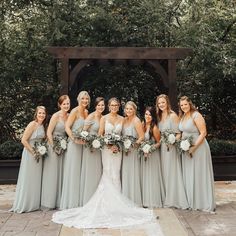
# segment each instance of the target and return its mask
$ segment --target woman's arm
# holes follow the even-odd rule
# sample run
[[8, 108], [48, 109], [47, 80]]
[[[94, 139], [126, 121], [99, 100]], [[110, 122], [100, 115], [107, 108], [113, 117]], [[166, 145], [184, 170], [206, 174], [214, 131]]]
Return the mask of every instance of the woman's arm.
[[172, 112], [170, 116], [171, 116], [171, 120], [173, 123], [174, 130], [173, 128], [173, 130], [176, 134], [176, 140], [179, 140], [181, 137], [181, 133], [178, 128], [179, 122], [179, 118], [176, 113]]
[[77, 108], [74, 108], [69, 115], [67, 120], [65, 124], [65, 130], [68, 135], [73, 142], [75, 139], [72, 132], [71, 128], [76, 118], [76, 116]]
[[99, 128], [98, 135], [103, 136], [105, 132], [105, 117], [103, 116], [100, 120]]
[[35, 121], [33, 121], [29, 123], [26, 128], [24, 132], [22, 137], [21, 142], [28, 151], [33, 155], [34, 153], [33, 147], [30, 145], [28, 141], [32, 134], [36, 128], [36, 124], [37, 125]]
[[156, 125], [153, 127], [153, 136], [156, 142], [155, 146], [158, 148], [160, 145], [161, 136], [160, 131]]
[[49, 124], [47, 131], [47, 135], [48, 141], [50, 145], [53, 145], [53, 131], [58, 121], [58, 114], [55, 113], [51, 118]]
[[134, 125], [138, 135], [138, 139], [137, 139], [136, 143], [139, 144], [144, 140], [144, 133], [142, 124], [139, 118], [136, 118], [134, 122]]
[[199, 135], [196, 141], [192, 147], [190, 148], [189, 152], [190, 154], [194, 152], [199, 146], [203, 141], [206, 136], [206, 134], [207, 134], [205, 121], [203, 117], [200, 113], [197, 113], [197, 116], [194, 118], [193, 119], [196, 126], [200, 134]]

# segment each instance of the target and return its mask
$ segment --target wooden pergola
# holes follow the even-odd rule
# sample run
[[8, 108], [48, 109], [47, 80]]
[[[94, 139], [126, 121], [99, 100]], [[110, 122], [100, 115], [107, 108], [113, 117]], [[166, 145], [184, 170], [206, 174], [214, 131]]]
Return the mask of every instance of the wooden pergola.
[[[188, 56], [192, 54], [192, 49], [186, 48], [159, 48], [137, 47], [47, 47], [48, 52], [56, 59], [58, 59], [61, 63], [61, 94], [69, 94], [71, 89], [76, 81], [76, 80], [81, 69], [88, 65], [98, 64], [105, 65], [115, 65], [119, 64], [138, 65], [148, 64], [154, 68], [156, 73], [158, 73], [161, 78], [164, 85], [168, 90], [168, 95], [170, 99], [173, 109], [177, 111], [177, 101], [176, 68], [177, 60], [185, 59]], [[71, 62], [76, 60], [76, 64], [72, 69]]]

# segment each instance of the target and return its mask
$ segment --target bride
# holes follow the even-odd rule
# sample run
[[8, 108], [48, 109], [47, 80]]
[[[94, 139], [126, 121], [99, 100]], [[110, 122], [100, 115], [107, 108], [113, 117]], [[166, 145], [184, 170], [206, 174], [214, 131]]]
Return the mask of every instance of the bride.
[[[56, 223], [62, 224], [68, 227], [85, 228], [117, 228], [134, 225], [137, 225], [145, 223], [156, 223], [156, 218], [153, 211], [151, 210], [138, 207], [124, 196], [121, 193], [120, 170], [121, 166], [122, 154], [116, 146], [103, 148], [102, 155], [103, 173], [97, 190], [87, 204], [82, 207], [69, 209], [57, 212], [53, 214], [52, 221]], [[120, 103], [117, 98], [111, 98], [108, 103], [110, 113], [101, 118], [99, 132], [100, 135], [115, 133], [119, 135], [121, 134], [123, 121], [123, 117], [118, 115]], [[160, 235], [162, 235], [161, 230], [160, 231]]]

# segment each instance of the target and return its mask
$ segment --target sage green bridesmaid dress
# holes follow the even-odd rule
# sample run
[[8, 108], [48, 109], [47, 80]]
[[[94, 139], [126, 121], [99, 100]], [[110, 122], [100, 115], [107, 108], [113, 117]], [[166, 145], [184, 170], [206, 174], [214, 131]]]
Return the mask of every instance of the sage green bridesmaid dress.
[[[159, 207], [159, 208], [163, 206], [164, 194], [164, 190], [162, 176], [161, 170], [160, 155], [160, 150], [158, 149], [152, 153], [148, 156], [146, 162], [144, 158], [141, 158], [141, 182], [142, 196], [143, 206], [152, 208]], [[150, 138], [149, 131], [148, 129], [145, 133], [145, 140], [149, 140]]]
[[[37, 162], [31, 153], [25, 148], [23, 150], [20, 168], [18, 178], [16, 189], [16, 194], [12, 209], [10, 211], [16, 212], [18, 213], [29, 212], [37, 210], [40, 208], [41, 185], [42, 175], [42, 158]], [[29, 140], [30, 145], [33, 146], [35, 141], [36, 143], [45, 137], [45, 133], [43, 125], [40, 125], [32, 134]]]
[[[52, 147], [53, 146], [49, 145], [48, 156], [44, 159], [43, 166], [42, 185], [41, 206], [44, 207], [52, 209], [59, 207], [60, 203], [61, 194], [62, 188], [62, 173], [64, 154], [58, 155], [54, 152]], [[64, 121], [60, 119], [57, 123], [53, 131], [53, 137], [58, 136], [62, 137], [66, 137], [65, 126], [65, 125]]]
[[[140, 164], [140, 158], [138, 157], [138, 153], [136, 148], [132, 148], [130, 152], [128, 152], [128, 154], [123, 153], [122, 168], [122, 193], [128, 198], [134, 202], [139, 206], [142, 206], [141, 185]], [[122, 131], [122, 135], [125, 136], [127, 135], [136, 138], [138, 137], [137, 132], [135, 128], [133, 123], [131, 123], [131, 124], [127, 126], [127, 125], [123, 127]]]
[[[175, 145], [170, 145], [168, 150], [166, 143], [161, 143], [161, 161], [163, 180], [165, 192], [165, 198], [163, 203], [164, 207], [172, 207], [184, 209], [190, 208], [187, 199], [186, 192], [184, 186], [182, 171], [180, 154], [178, 152]], [[177, 124], [172, 120], [171, 115], [168, 115], [165, 121], [159, 122], [159, 128], [161, 133], [167, 130], [172, 130], [175, 134], [180, 133], [179, 129]]]
[[[209, 146], [207, 140], [204, 138], [203, 142], [200, 145], [192, 155], [192, 159], [188, 153], [183, 153], [182, 158], [183, 178], [186, 190], [187, 198], [191, 209], [196, 210], [201, 210], [211, 212], [215, 210], [214, 180], [213, 173], [211, 154]], [[182, 132], [182, 137], [193, 136], [193, 144], [199, 136], [199, 132], [195, 124], [194, 120], [199, 114], [198, 112], [194, 112], [190, 119], [184, 121], [180, 120], [179, 128]]]
[[[80, 193], [80, 204], [81, 206], [85, 205], [95, 192], [101, 178], [102, 172], [102, 163], [101, 150], [95, 150], [91, 151], [90, 148], [88, 148], [84, 147], [83, 152], [83, 158], [81, 174]], [[97, 120], [91, 120], [89, 121], [85, 120], [85, 126], [90, 126], [88, 130], [89, 134], [97, 134], [99, 129], [99, 121]]]
[[[63, 166], [64, 164], [63, 175], [63, 181], [61, 198], [60, 205], [60, 209], [64, 209], [73, 208], [80, 206], [80, 187], [81, 169], [82, 159], [83, 145], [79, 144], [77, 144], [70, 139], [69, 140], [67, 148], [67, 152], [65, 154], [64, 161]], [[72, 128], [72, 132], [74, 132], [78, 130], [82, 130], [82, 129], [84, 125], [84, 119], [79, 117], [73, 124], [71, 130]]]

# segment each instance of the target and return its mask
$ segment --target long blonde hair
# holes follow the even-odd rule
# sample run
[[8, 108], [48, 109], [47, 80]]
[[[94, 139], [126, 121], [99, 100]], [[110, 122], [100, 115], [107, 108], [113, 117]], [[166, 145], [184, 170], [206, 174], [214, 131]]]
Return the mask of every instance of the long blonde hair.
[[158, 101], [160, 98], [164, 98], [166, 100], [167, 106], [167, 113], [170, 114], [172, 112], [171, 107], [170, 101], [168, 96], [164, 94], [159, 94], [161, 95], [157, 96], [156, 101], [156, 108], [157, 120], [160, 121], [161, 121], [162, 117], [162, 112], [159, 108], [158, 105]]
[[180, 102], [183, 101], [187, 101], [189, 103], [190, 107], [190, 114], [192, 115], [193, 112], [197, 111], [197, 109], [193, 104], [190, 98], [186, 96], [182, 96], [179, 100], [178, 107], [179, 105], [179, 117], [182, 118], [184, 114], [184, 113], [181, 108], [180, 106]]

